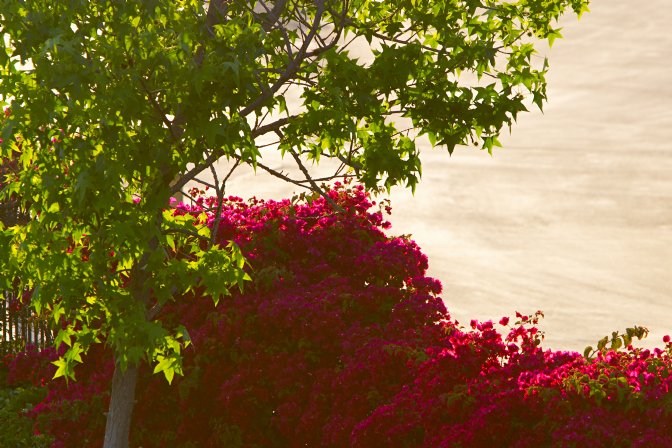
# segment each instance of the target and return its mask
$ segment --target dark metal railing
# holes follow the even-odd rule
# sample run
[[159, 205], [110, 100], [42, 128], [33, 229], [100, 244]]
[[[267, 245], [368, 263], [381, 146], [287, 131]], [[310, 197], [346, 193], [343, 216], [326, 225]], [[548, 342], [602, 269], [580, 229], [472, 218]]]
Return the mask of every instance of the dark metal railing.
[[[23, 291], [0, 291], [0, 356], [10, 353], [15, 353], [24, 350], [27, 345], [34, 345], [42, 348], [51, 343], [53, 339], [53, 335], [49, 327], [47, 317], [38, 317], [22, 298]], [[0, 222], [6, 227], [11, 227], [17, 225], [24, 225], [29, 222], [29, 216], [17, 195], [3, 197], [0, 203]], [[12, 157], [0, 158], [0, 191], [6, 186], [7, 177], [15, 171], [19, 163], [19, 154], [15, 152]]]
[[46, 317], [37, 316], [31, 308], [22, 303], [20, 294], [12, 292], [4, 292], [0, 301], [0, 356], [10, 353], [16, 353], [25, 350], [26, 346], [33, 345], [42, 348], [52, 343], [53, 339], [53, 335]]
[[[24, 303], [21, 291], [0, 291], [0, 356], [10, 353], [15, 353], [24, 350], [27, 345], [34, 345], [42, 348], [51, 343], [53, 336], [46, 318], [36, 316], [29, 306]], [[25, 225], [29, 220], [28, 215], [21, 205], [19, 197], [13, 196], [4, 198], [0, 204], [0, 222], [6, 227], [11, 227], [17, 225]], [[18, 164], [18, 153], [14, 153], [14, 157], [0, 159], [0, 190], [5, 187], [6, 177], [11, 174]]]

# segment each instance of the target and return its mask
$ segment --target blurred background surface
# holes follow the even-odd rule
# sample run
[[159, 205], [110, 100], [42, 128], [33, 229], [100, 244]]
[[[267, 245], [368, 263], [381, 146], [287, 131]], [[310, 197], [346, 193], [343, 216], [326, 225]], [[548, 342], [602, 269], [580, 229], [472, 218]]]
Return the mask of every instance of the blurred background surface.
[[[627, 0], [596, 1], [580, 21], [568, 16], [562, 23], [564, 39], [556, 40], [552, 49], [541, 46], [539, 57], [550, 57], [548, 100], [543, 113], [537, 110], [521, 115], [511, 134], [502, 137], [503, 148], [496, 148], [492, 156], [473, 148], [460, 148], [451, 156], [422, 142], [423, 178], [414, 196], [400, 188], [391, 191], [393, 234], [411, 234], [430, 259], [429, 275], [440, 279], [444, 286], [443, 298], [453, 317], [466, 324], [473, 318], [484, 320], [543, 310], [546, 316], [540, 328], [546, 331], [546, 348], [580, 350], [613, 331], [636, 325], [646, 326], [652, 331], [643, 346], [660, 345], [663, 334], [672, 333], [672, 92], [672, 2], [665, 0], [634, 2]], [[296, 188], [261, 172], [237, 170], [227, 185], [227, 193], [247, 197], [281, 198], [291, 196]], [[269, 151], [269, 158], [274, 168], [288, 169], [292, 164]]]

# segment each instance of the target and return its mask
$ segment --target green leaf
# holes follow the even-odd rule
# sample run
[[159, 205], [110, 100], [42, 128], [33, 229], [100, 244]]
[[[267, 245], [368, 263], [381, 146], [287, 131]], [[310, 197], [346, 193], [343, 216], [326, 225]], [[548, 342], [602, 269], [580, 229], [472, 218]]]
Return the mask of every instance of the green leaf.
[[64, 343], [69, 346], [72, 346], [72, 341], [73, 331], [69, 328], [65, 328], [67, 329], [62, 329], [58, 331], [56, 338], [54, 340], [54, 346], [58, 346], [62, 343]]
[[152, 372], [155, 373], [163, 372], [164, 375], [169, 384], [171, 384], [174, 377], [176, 371], [174, 359], [166, 357], [160, 356], [158, 357], [159, 361]]
[[615, 337], [617, 338], [612, 339], [611, 345], [611, 349], [613, 350], [617, 350], [622, 347], [622, 342], [620, 338], [619, 337]]
[[51, 363], [57, 367], [57, 369], [55, 373], [51, 379], [55, 379], [64, 376], [68, 376], [67, 374], [68, 370], [68, 366], [66, 362], [63, 358], [61, 358]]
[[557, 28], [559, 29], [552, 30], [547, 37], [549, 45], [549, 47], [552, 47], [554, 42], [557, 38], [561, 38], [563, 37], [561, 33], [560, 32], [561, 28]]

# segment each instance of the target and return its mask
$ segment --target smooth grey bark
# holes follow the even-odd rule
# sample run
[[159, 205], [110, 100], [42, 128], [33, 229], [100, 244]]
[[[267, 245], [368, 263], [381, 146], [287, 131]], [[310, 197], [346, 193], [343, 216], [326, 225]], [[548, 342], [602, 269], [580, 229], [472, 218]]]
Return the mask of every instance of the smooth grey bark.
[[129, 439], [131, 419], [134, 405], [138, 370], [137, 366], [129, 366], [126, 370], [122, 370], [118, 363], [115, 363], [115, 368], [112, 381], [111, 398], [107, 415], [104, 442], [103, 448], [129, 448]]

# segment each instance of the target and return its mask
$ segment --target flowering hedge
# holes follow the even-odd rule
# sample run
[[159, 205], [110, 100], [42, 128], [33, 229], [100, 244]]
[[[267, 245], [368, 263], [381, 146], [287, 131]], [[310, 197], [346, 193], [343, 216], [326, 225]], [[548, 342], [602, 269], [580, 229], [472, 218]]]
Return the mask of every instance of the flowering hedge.
[[[588, 358], [577, 353], [544, 351], [540, 345], [542, 337], [536, 327], [540, 314], [503, 318], [497, 323], [472, 321], [466, 329], [450, 318], [440, 297], [441, 283], [425, 276], [428, 260], [410, 238], [385, 236], [384, 204], [374, 204], [360, 186], [348, 189], [339, 184], [327, 194], [346, 211], [338, 214], [321, 197], [308, 201], [243, 201], [232, 196], [223, 204], [219, 221], [208, 211], [207, 216], [222, 243], [232, 239], [243, 249], [255, 280], [243, 293], [234, 293], [216, 306], [196, 290], [162, 310], [162, 321], [185, 324], [194, 344], [185, 354], [184, 374], [169, 387], [163, 378], [147, 370], [140, 374], [131, 445], [147, 447], [319, 447], [565, 446], [672, 446], [670, 344], [653, 352], [632, 348], [630, 332], [616, 339], [627, 342], [625, 351], [612, 341], [613, 351], [603, 342]], [[56, 447], [101, 446], [112, 366], [110, 354], [101, 346], [89, 352], [74, 382], [48, 381], [55, 368], [48, 362], [57, 356], [56, 350], [30, 351], [5, 360], [8, 385], [45, 385], [47, 396], [28, 413], [36, 431], [54, 436]], [[201, 199], [196, 206], [177, 205], [175, 213], [200, 213], [212, 209], [213, 199]]]

